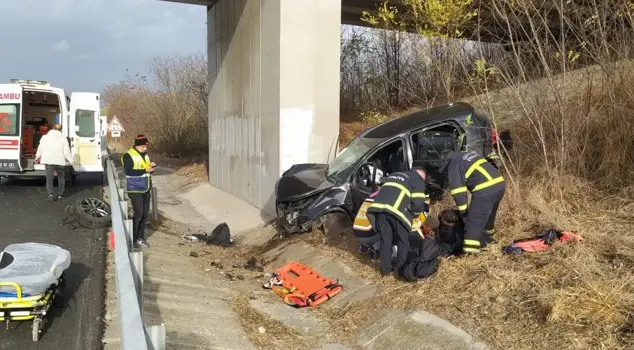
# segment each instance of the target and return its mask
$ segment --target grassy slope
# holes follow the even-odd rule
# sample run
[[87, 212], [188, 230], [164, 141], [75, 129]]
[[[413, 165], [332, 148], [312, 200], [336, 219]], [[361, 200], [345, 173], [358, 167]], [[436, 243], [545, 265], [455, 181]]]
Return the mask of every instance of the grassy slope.
[[[384, 296], [367, 305], [360, 305], [346, 316], [346, 325], [359, 324], [375, 307], [421, 307], [453, 322], [500, 349], [630, 349], [634, 347], [634, 273], [634, 240], [629, 233], [634, 229], [631, 213], [634, 208], [634, 186], [622, 187], [608, 195], [590, 182], [577, 176], [566, 175], [562, 172], [551, 176], [530, 174], [507, 176], [509, 185], [497, 222], [499, 244], [491, 246], [488, 253], [479, 257], [445, 260], [437, 274], [426, 282], [403, 289], [402, 283], [395, 280], [385, 284]], [[598, 80], [600, 69], [593, 67], [568, 73], [564, 80], [558, 77], [525, 84], [518, 89], [504, 89], [488, 95], [496, 121], [513, 130], [519, 143], [533, 137], [525, 116], [533, 111], [547, 114], [550, 104], [573, 108], [587, 99], [585, 93], [601, 93], [602, 88], [588, 90], [590, 83]], [[551, 227], [577, 232], [585, 238], [581, 244], [556, 247], [549, 251], [518, 256], [504, 256], [500, 248], [514, 239], [540, 234]], [[342, 125], [342, 143], [370, 125], [359, 122]], [[516, 163], [534, 163], [533, 167], [539, 168], [540, 162], [525, 151], [510, 156]], [[482, 95], [466, 100], [485, 110], [487, 105]], [[565, 102], [555, 103], [553, 90], [566, 91]], [[436, 214], [443, 206], [453, 205], [451, 198], [433, 207]]]

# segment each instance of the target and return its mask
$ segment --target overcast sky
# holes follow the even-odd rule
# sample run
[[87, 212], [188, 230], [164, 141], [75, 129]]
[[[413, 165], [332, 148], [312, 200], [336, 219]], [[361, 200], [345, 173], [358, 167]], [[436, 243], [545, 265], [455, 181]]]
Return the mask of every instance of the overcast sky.
[[3, 34], [0, 43], [2, 54], [0, 69], [0, 83], [8, 82], [10, 78], [44, 80], [69, 91], [90, 91], [101, 92], [104, 86], [122, 80], [125, 76], [125, 69], [138, 73], [144, 69], [148, 60], [156, 56], [204, 52], [206, 44], [205, 7], [173, 3], [155, 0], [0, 0], [0, 12], [3, 24]]

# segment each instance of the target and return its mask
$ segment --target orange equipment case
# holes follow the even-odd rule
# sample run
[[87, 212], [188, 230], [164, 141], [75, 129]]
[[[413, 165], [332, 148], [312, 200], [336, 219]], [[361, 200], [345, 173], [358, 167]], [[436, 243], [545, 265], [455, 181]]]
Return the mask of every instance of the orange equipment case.
[[277, 294], [281, 296], [287, 304], [298, 307], [307, 306], [313, 307], [319, 305], [340, 293], [343, 288], [338, 282], [333, 281], [315, 272], [306, 266], [298, 262], [293, 261], [286, 264], [275, 271], [278, 280], [281, 281], [283, 288], [273, 288]]

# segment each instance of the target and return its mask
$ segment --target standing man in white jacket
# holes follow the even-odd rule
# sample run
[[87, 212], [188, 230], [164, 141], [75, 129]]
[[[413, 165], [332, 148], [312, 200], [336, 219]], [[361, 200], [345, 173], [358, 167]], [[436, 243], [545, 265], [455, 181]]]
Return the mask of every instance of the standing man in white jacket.
[[[36, 154], [36, 161], [45, 165], [46, 175], [46, 184], [48, 196], [47, 201], [51, 201], [63, 198], [65, 186], [66, 165], [67, 166], [73, 163], [72, 157], [68, 140], [63, 135], [61, 131], [62, 127], [60, 124], [55, 124], [53, 129], [41, 138]], [[54, 172], [57, 172], [58, 182], [58, 193], [57, 197], [54, 194]]]

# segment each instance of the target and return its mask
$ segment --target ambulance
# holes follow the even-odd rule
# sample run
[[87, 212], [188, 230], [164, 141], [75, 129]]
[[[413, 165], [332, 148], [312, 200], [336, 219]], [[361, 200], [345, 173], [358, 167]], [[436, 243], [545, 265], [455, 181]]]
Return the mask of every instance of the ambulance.
[[105, 128], [105, 118], [100, 117], [100, 94], [89, 92], [75, 92], [68, 96], [63, 89], [51, 86], [47, 81], [11, 79], [8, 84], [0, 84], [0, 176], [6, 177], [21, 176], [45, 176], [45, 168], [43, 164], [37, 164], [35, 157], [40, 140], [54, 124], [62, 124], [62, 134], [68, 139], [74, 164], [68, 168], [73, 177], [79, 173], [103, 172], [107, 155]]

